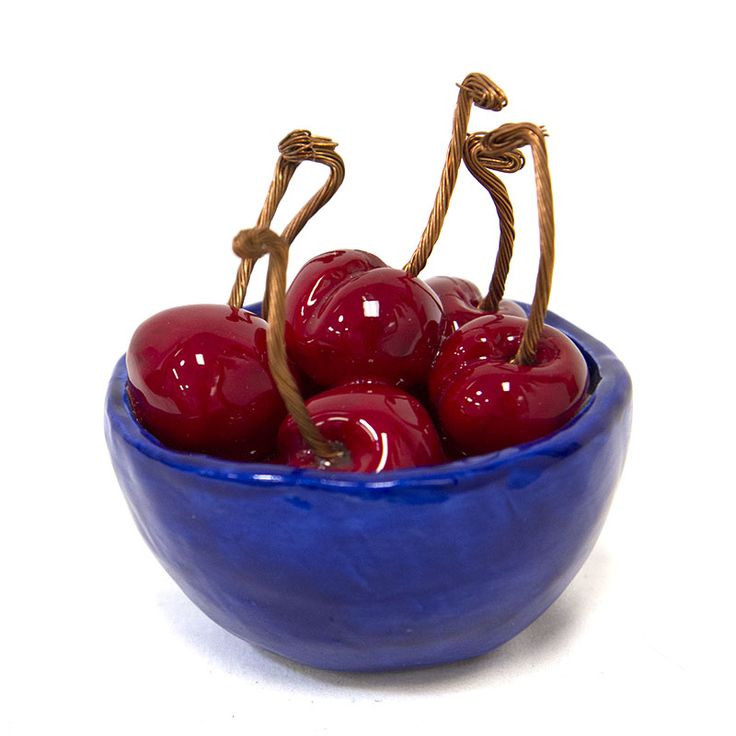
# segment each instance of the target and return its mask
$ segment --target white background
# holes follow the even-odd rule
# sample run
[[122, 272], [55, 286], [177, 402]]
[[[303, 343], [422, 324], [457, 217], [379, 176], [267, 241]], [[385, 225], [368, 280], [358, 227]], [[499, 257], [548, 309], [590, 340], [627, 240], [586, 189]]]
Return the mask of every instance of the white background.
[[[323, 3], [3, 3], [0, 10], [1, 476], [0, 733], [426, 734], [467, 733], [733, 733], [734, 523], [733, 172], [734, 168], [733, 39], [725, 2], [640, 2], [631, 3]], [[476, 110], [470, 123], [474, 131], [525, 119], [546, 125], [556, 204], [558, 256], [551, 308], [608, 343], [628, 365], [635, 383], [635, 422], [629, 459], [607, 525], [589, 561], [564, 595], [540, 620], [500, 650], [474, 661], [424, 671], [364, 676], [312, 671], [263, 653], [223, 632], [194, 608], [157, 564], [136, 531], [112, 472], [102, 434], [103, 397], [109, 373], [139, 321], [176, 303], [225, 302], [237, 264], [229, 246], [235, 232], [254, 223], [269, 182], [280, 137], [299, 126], [338, 140], [348, 168], [344, 188], [294, 244], [294, 265], [324, 250], [344, 246], [370, 249], [395, 266], [402, 266], [421, 233], [440, 174], [459, 80], [477, 69], [505, 88], [511, 104], [500, 114]], [[486, 283], [498, 233], [488, 196], [463, 173], [443, 235], [426, 274], [453, 273]], [[517, 211], [519, 237], [508, 295], [530, 300], [538, 253], [532, 176], [527, 170], [508, 180]], [[324, 172], [305, 164], [285, 202], [280, 223], [322, 182]], [[260, 264], [250, 294], [257, 299], [265, 270]]]

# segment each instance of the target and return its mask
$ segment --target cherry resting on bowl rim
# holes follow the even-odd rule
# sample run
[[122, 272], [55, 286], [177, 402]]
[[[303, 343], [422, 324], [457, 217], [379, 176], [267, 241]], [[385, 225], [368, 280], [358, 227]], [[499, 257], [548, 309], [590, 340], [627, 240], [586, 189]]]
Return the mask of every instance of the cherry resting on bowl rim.
[[527, 324], [527, 320], [512, 316], [493, 314], [477, 318], [459, 329], [444, 342], [429, 378], [429, 393], [442, 429], [456, 450], [466, 455], [483, 454], [543, 437], [558, 429], [574, 416], [586, 398], [588, 383], [588, 368], [582, 353], [565, 334], [545, 324], [537, 346], [535, 364], [521, 365], [513, 362]]
[[[442, 305], [445, 316], [445, 336], [449, 336], [459, 328], [471, 320], [490, 313], [478, 307], [483, 298], [477, 286], [469, 281], [458, 277], [438, 276], [429, 279], [425, 282], [438, 296]], [[525, 318], [526, 314], [520, 306], [511, 300], [503, 299], [499, 302], [497, 313]]]
[[[437, 431], [427, 411], [417, 399], [399, 388], [384, 383], [357, 382], [324, 391], [308, 400], [306, 406], [314, 422], [326, 440], [341, 444], [347, 451], [347, 456], [333, 466], [331, 470], [362, 472], [373, 472], [438, 464], [446, 460]], [[318, 460], [301, 435], [293, 419], [289, 416], [283, 422], [278, 434], [279, 451], [283, 462], [299, 467], [314, 467]]]
[[164, 444], [174, 449], [206, 453], [232, 459], [256, 461], [274, 451], [277, 428], [287, 412], [269, 372], [266, 344], [267, 323], [250, 312], [225, 305], [190, 305], [165, 310], [144, 321], [133, 335], [126, 357], [128, 376], [128, 394], [133, 412], [139, 422]]
[[388, 267], [380, 258], [360, 250], [335, 250], [311, 259], [296, 276], [286, 294], [286, 343], [290, 356], [302, 371], [323, 387], [337, 386], [356, 379], [374, 379], [405, 387], [416, 386], [425, 380], [441, 340], [444, 317], [439, 299], [423, 281], [401, 270]]

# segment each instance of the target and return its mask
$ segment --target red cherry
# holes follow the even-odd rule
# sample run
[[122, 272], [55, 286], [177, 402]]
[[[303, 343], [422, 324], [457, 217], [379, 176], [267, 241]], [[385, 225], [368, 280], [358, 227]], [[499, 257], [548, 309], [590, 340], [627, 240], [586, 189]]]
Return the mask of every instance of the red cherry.
[[401, 270], [390, 268], [377, 257], [359, 250], [339, 250], [323, 254], [309, 261], [297, 275], [286, 294], [286, 340], [289, 353], [301, 369], [321, 386], [336, 386], [358, 378], [372, 378], [408, 388], [424, 381], [437, 351], [443, 327], [443, 312], [438, 298], [425, 283]]
[[465, 454], [481, 454], [540, 438], [558, 429], [576, 413], [585, 399], [588, 383], [588, 371], [584, 357], [572, 341], [561, 332], [549, 326], [545, 326], [538, 344], [535, 364], [526, 366], [512, 363], [528, 321], [517, 317], [494, 314], [480, 317], [460, 328], [444, 342], [429, 378], [429, 392], [443, 430], [454, 447]]
[[[371, 472], [437, 464], [446, 461], [440, 439], [428, 412], [417, 399], [399, 388], [383, 383], [362, 382], [332, 388], [308, 400], [306, 406], [316, 425], [327, 440], [341, 443], [349, 454], [344, 463], [338, 462], [332, 469], [343, 471]], [[285, 463], [302, 467], [315, 467], [316, 459], [312, 450], [308, 448], [291, 416], [281, 424], [278, 437], [279, 448]]]
[[277, 428], [287, 412], [269, 373], [266, 346], [267, 323], [251, 313], [224, 305], [192, 305], [165, 310], [142, 323], [133, 335], [126, 357], [128, 376], [128, 393], [133, 411], [138, 421], [167, 446], [180, 450], [202, 452], [233, 459], [256, 460], [274, 451]]
[[[449, 336], [459, 328], [471, 320], [489, 313], [477, 307], [483, 298], [478, 288], [471, 282], [458, 277], [438, 276], [430, 278], [426, 282], [439, 297], [446, 317], [445, 328], [445, 336]], [[502, 299], [499, 304], [497, 313], [525, 318], [526, 314], [522, 308], [513, 301]]]

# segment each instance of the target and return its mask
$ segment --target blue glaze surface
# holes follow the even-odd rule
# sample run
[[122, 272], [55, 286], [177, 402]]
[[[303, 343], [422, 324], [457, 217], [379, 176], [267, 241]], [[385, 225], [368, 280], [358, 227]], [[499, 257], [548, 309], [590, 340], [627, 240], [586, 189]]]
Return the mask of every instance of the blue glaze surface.
[[600, 533], [625, 457], [631, 422], [631, 384], [627, 371], [606, 346], [551, 312], [546, 321], [569, 335], [585, 353], [593, 378], [593, 392], [580, 413], [559, 431], [540, 440], [486, 455], [438, 466], [372, 474], [325, 473], [276, 465], [240, 463], [168, 450], [136, 423], [126, 402], [124, 358], [116, 365], [107, 394], [106, 435], [116, 473], [140, 532], [162, 564], [193, 602], [222, 627], [251, 643], [314, 667], [342, 670], [384, 670], [433, 665], [479, 655], [501, 645], [535, 620], [562, 592], [583, 564]]

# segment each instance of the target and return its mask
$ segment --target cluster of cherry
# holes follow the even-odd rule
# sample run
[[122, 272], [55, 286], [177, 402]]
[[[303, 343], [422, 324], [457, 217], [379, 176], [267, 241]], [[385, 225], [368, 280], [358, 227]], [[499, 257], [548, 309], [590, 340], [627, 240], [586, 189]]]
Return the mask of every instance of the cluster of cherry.
[[[566, 335], [546, 325], [532, 365], [513, 362], [527, 323], [522, 309], [505, 299], [496, 313], [488, 314], [477, 308], [482, 296], [476, 287], [460, 278], [438, 277], [425, 282], [360, 250], [332, 251], [309, 261], [295, 278], [286, 295], [286, 344], [293, 368], [314, 422], [327, 439], [345, 448], [344, 462], [334, 464], [335, 469], [368, 472], [441, 463], [449, 459], [489, 452], [544, 436], [568, 422], [583, 402], [587, 387], [587, 365], [581, 353]], [[255, 314], [223, 305], [194, 305], [167, 310], [147, 320], [135, 332], [127, 354], [128, 392], [134, 414], [161, 442], [173, 448], [247, 461], [283, 462], [300, 466], [320, 466], [287, 412], [269, 370], [266, 339], [268, 324]]]
[[[240, 307], [243, 297], [227, 305], [193, 305], [166, 310], [145, 321], [134, 334], [126, 356], [130, 407], [139, 422], [168, 447], [248, 462], [277, 462], [303, 467], [369, 472], [436, 464], [535, 440], [560, 428], [578, 412], [588, 392], [588, 369], [583, 355], [565, 334], [543, 323], [551, 275], [554, 227], [542, 130], [530, 124], [506, 125], [490, 134], [465, 136], [470, 102], [496, 110], [506, 104], [502, 93], [486, 76], [467, 76], [456, 111], [455, 150], [452, 144], [442, 181], [451, 193], [461, 150], [469, 167], [494, 197], [499, 215], [511, 205], [500, 203], [499, 194], [508, 195], [498, 179], [469, 164], [469, 143], [506, 140], [506, 147], [488, 148], [475, 160], [495, 170], [514, 171], [523, 166], [523, 156], [514, 146], [529, 143], [534, 151], [540, 213], [547, 212], [547, 227], [539, 219], [542, 255], [530, 320], [519, 304], [494, 297], [492, 308], [474, 285], [460, 278], [438, 277], [422, 282], [415, 268], [393, 269], [374, 255], [360, 250], [334, 250], [308, 261], [285, 292], [285, 254], [279, 295], [267, 292], [267, 302], [280, 299], [278, 325]], [[281, 142], [282, 158], [266, 204], [277, 204], [296, 165], [286, 154], [306, 151], [313, 161], [315, 145], [333, 172], [333, 191], [342, 182], [341, 163], [330, 140], [313, 138], [305, 131], [296, 131]], [[319, 193], [305, 208], [309, 217], [331, 197]], [[306, 220], [301, 219], [282, 242], [285, 249]], [[285, 353], [289, 360], [276, 371], [275, 352]], [[513, 245], [513, 216], [505, 232], [509, 246]], [[310, 438], [301, 415], [321, 440]]]

